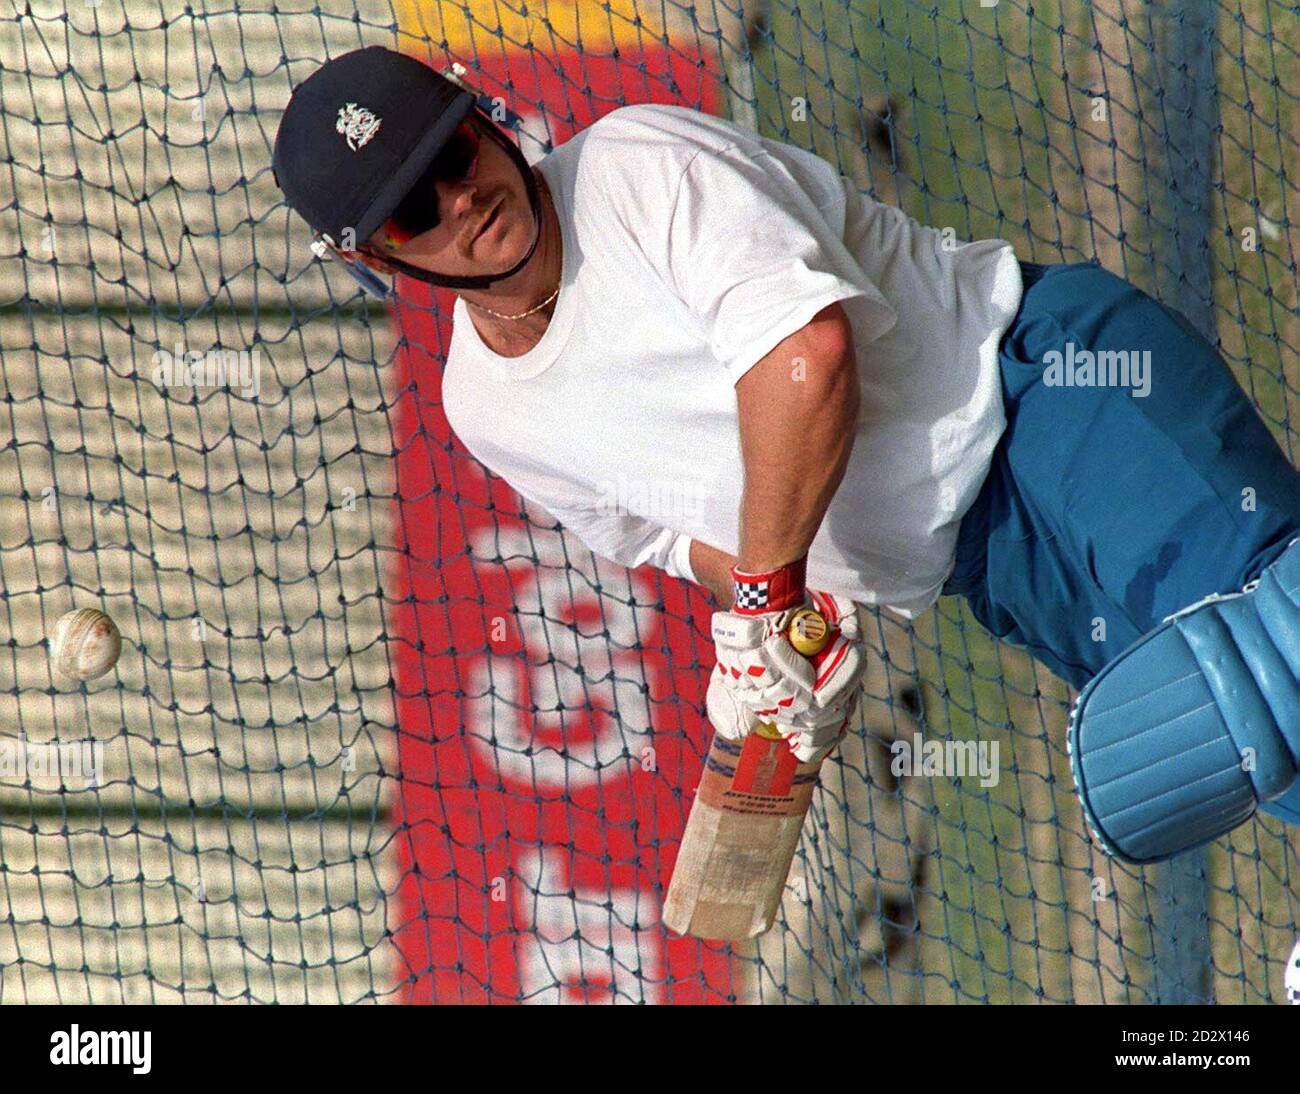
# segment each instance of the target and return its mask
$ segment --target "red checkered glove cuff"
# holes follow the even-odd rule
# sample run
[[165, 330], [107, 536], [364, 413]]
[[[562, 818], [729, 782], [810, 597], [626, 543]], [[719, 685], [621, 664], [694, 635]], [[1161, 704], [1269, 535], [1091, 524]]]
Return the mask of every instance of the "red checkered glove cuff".
[[807, 560], [806, 556], [777, 569], [764, 573], [747, 573], [733, 567], [731, 571], [734, 583], [734, 603], [731, 612], [741, 615], [755, 615], [781, 611], [802, 606], [807, 598], [805, 573]]

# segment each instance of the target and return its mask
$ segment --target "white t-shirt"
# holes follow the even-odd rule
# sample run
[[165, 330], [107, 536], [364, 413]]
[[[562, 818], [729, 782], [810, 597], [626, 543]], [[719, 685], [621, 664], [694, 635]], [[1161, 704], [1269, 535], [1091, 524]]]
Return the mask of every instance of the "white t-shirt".
[[832, 302], [840, 301], [853, 326], [862, 396], [857, 436], [845, 475], [808, 554], [808, 585], [913, 617], [933, 603], [953, 566], [958, 523], [978, 494], [1004, 424], [996, 348], [1023, 295], [1019, 268], [1009, 243], [993, 240], [960, 245], [859, 193], [826, 162], [798, 148], [756, 136], [731, 122], [682, 107], [645, 104], [616, 109], [556, 149], [537, 164], [552, 191], [563, 234], [562, 281], [553, 316], [540, 342], [522, 357], [503, 357], [486, 348], [459, 297], [443, 384], [445, 412], [468, 450], [526, 499], [543, 507], [596, 554], [633, 568], [647, 563], [688, 579], [691, 538], [736, 554], [743, 480], [735, 382], [772, 349]]

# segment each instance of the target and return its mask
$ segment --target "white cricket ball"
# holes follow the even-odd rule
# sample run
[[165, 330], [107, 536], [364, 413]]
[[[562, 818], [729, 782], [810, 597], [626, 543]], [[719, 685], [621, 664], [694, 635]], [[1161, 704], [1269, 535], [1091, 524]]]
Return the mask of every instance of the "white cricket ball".
[[96, 609], [78, 609], [63, 615], [55, 625], [51, 639], [51, 656], [55, 669], [63, 676], [79, 680], [91, 680], [103, 676], [112, 669], [118, 660], [121, 650], [121, 635], [114, 621], [106, 614]]

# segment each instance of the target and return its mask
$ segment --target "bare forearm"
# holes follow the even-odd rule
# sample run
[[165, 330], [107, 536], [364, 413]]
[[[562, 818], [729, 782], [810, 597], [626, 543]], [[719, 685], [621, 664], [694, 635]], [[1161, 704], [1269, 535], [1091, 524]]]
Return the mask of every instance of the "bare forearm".
[[852, 449], [860, 397], [850, 326], [838, 303], [822, 310], [809, 325], [786, 339], [736, 383], [745, 484], [741, 506], [740, 557], [694, 539], [690, 546], [690, 565], [697, 582], [708, 588], [726, 610], [734, 601], [733, 566], [749, 572], [767, 572], [806, 555], [843, 476]]
[[809, 325], [782, 342], [736, 384], [745, 479], [741, 508], [738, 568], [748, 572], [767, 572], [806, 555], [843, 477], [853, 446], [860, 395], [851, 331], [838, 304], [820, 312]]

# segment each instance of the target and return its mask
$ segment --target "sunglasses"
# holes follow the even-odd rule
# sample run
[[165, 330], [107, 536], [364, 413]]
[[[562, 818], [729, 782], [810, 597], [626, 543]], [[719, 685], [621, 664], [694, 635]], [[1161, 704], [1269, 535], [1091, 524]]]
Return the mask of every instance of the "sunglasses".
[[419, 235], [436, 228], [439, 222], [436, 182], [460, 182], [466, 178], [479, 153], [481, 134], [468, 122], [462, 122], [440, 152], [389, 216], [381, 230], [384, 249], [394, 251]]

